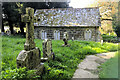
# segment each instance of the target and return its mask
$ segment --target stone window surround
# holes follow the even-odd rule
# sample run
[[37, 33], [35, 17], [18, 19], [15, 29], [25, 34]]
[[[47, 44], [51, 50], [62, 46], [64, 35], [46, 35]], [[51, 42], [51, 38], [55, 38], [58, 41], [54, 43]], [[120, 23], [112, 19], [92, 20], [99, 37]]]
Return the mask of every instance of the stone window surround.
[[[60, 40], [60, 31], [58, 30], [54, 30], [54, 40], [59, 40]], [[55, 39], [55, 33], [57, 33], [57, 39]], [[59, 34], [59, 39], [58, 38], [58, 32]]]
[[[40, 32], [41, 36], [41, 40], [42, 39], [47, 39], [47, 32], [45, 30], [41, 30]], [[42, 36], [43, 36], [42, 33], [44, 34], [44, 38]]]

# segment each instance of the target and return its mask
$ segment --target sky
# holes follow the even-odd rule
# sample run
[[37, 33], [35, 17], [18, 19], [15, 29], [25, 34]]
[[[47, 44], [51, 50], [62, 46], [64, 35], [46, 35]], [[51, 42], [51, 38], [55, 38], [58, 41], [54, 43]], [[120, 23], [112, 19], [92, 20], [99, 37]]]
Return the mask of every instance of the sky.
[[95, 0], [71, 0], [71, 3], [70, 1], [69, 6], [72, 6], [74, 8], [80, 8], [89, 7], [87, 6], [95, 2]]

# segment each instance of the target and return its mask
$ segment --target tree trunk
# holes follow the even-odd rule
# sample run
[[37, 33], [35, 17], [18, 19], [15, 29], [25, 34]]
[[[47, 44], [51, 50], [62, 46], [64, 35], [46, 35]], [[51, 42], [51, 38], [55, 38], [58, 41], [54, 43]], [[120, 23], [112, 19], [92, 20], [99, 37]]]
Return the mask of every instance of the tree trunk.
[[13, 33], [13, 23], [10, 21], [8, 21], [11, 33], [12, 35]]
[[4, 24], [2, 19], [2, 32], [6, 31], [4, 29]]
[[21, 34], [24, 35], [24, 28], [25, 24], [22, 22], [20, 22], [20, 26]]
[[120, 42], [120, 37], [118, 37], [118, 42]]

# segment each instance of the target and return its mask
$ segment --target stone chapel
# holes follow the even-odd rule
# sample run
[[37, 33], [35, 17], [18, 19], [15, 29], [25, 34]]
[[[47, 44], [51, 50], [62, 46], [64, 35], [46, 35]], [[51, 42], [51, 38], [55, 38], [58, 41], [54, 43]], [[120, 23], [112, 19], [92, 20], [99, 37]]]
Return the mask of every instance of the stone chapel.
[[63, 38], [64, 31], [65, 32], [67, 32], [69, 36], [69, 40], [73, 38], [74, 36], [74, 40], [78, 40], [93, 41], [99, 42], [101, 39], [99, 28], [101, 25], [100, 14], [99, 7], [94, 7], [92, 8], [64, 8], [48, 9], [42, 9], [36, 10], [36, 12], [34, 14], [35, 17], [37, 17], [37, 22], [34, 23], [34, 31], [35, 29], [34, 34], [35, 38], [41, 39], [45, 39], [62, 40]]

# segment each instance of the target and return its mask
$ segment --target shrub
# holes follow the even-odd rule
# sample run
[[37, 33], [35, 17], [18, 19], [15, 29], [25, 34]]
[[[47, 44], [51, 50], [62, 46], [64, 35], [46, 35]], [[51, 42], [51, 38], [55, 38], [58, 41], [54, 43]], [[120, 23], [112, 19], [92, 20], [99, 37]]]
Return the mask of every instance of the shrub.
[[100, 48], [108, 51], [114, 51], [118, 50], [118, 45], [110, 43], [104, 43], [102, 48]]
[[3, 71], [1, 72], [2, 76], [2, 79], [28, 79], [33, 78], [37, 78], [41, 77], [35, 74], [35, 70], [27, 70], [25, 66], [24, 68], [18, 68], [20, 69], [16, 68], [12, 70], [13, 69]]
[[96, 53], [108, 52], [106, 51], [108, 50], [104, 50], [100, 48], [92, 48], [92, 50], [96, 51]]
[[102, 34], [103, 41], [106, 42], [118, 42], [117, 36], [112, 35], [108, 35], [104, 34], [103, 36]]

